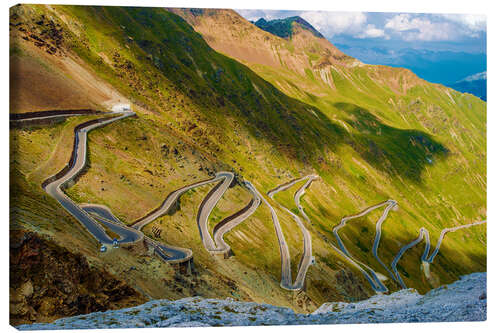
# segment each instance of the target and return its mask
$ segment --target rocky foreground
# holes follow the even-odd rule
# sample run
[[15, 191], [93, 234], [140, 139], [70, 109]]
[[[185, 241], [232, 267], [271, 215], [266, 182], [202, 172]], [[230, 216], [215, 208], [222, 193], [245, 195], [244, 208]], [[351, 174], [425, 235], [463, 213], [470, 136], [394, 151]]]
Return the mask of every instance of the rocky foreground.
[[377, 295], [363, 301], [355, 303], [332, 302], [324, 304], [311, 314], [298, 314], [287, 308], [255, 303], [239, 302], [229, 298], [224, 300], [195, 297], [174, 301], [162, 300], [151, 301], [140, 306], [59, 319], [52, 323], [23, 325], [17, 327], [21, 330], [67, 329], [106, 328], [155, 327], [220, 326], [276, 325], [330, 324], [363, 323], [406, 322], [463, 321], [486, 321], [486, 273], [475, 273], [463, 277], [455, 283], [432, 290], [424, 295], [419, 295], [414, 289], [405, 289], [389, 295]]

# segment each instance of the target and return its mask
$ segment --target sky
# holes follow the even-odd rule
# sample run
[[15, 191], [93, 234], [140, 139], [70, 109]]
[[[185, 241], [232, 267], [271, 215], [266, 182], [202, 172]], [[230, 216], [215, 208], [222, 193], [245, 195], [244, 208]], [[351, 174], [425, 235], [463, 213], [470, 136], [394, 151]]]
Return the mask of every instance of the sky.
[[389, 13], [360, 12], [295, 11], [283, 10], [255, 10], [237, 10], [242, 16], [249, 20], [256, 20], [262, 17], [267, 20], [292, 16], [300, 16], [311, 24], [328, 39], [334, 44], [346, 44], [350, 46], [379, 47], [395, 50], [408, 48], [435, 51], [446, 51], [476, 53], [486, 53], [486, 15], [450, 14]]

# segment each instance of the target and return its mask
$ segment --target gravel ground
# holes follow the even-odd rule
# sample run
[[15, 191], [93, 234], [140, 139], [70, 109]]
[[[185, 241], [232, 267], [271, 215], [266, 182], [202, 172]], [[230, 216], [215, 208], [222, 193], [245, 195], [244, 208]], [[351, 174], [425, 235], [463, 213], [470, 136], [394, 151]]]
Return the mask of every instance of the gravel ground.
[[208, 326], [290, 325], [366, 323], [459, 321], [486, 321], [486, 273], [475, 273], [463, 277], [458, 281], [435, 289], [422, 296], [412, 289], [405, 289], [389, 295], [377, 295], [363, 301], [355, 303], [332, 302], [324, 304], [311, 314], [298, 314], [287, 308], [248, 302], [239, 302], [229, 298], [224, 300], [216, 299], [204, 299], [200, 297], [185, 298], [176, 301], [160, 300], [151, 301], [139, 306], [118, 310], [94, 313], [59, 319], [52, 323], [41, 323], [17, 326], [21, 330], [113, 328], [148, 327], [183, 327]]

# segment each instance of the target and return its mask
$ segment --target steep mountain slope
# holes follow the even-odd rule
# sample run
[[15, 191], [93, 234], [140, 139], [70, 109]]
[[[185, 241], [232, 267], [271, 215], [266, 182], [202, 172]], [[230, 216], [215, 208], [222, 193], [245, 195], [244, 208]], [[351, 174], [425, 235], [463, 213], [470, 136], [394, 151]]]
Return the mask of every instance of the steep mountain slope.
[[317, 32], [292, 20], [285, 24], [286, 36], [291, 34], [292, 38], [283, 38], [270, 34], [262, 34], [262, 31], [233, 11], [229, 10], [205, 9], [187, 9], [169, 8], [168, 10], [180, 15], [201, 33], [209, 45], [216, 50], [222, 53], [251, 64], [263, 64], [276, 69], [284, 68], [303, 75], [305, 67], [320, 72], [324, 65], [333, 63], [350, 65], [358, 61], [345, 55], [325, 39], [317, 37]]
[[[485, 104], [477, 98], [460, 94], [443, 86], [425, 82], [406, 69], [366, 65], [343, 55], [328, 41], [295, 24], [292, 35], [284, 39], [261, 30], [231, 10], [206, 10], [170, 9], [182, 16], [198, 31], [213, 48], [246, 64], [265, 79], [288, 95], [318, 108], [326, 117], [346, 130], [345, 145], [339, 144], [337, 149], [319, 169], [323, 179], [336, 189], [335, 198], [337, 210], [348, 207], [355, 199], [357, 208], [351, 210], [351, 214], [388, 198], [396, 199], [401, 210], [388, 217], [378, 255], [388, 264], [400, 246], [415, 238], [421, 225], [431, 230], [431, 240], [434, 244], [442, 227], [480, 220], [486, 213], [486, 179], [485, 148], [486, 114]], [[360, 258], [376, 267], [380, 267], [369, 251], [373, 237], [375, 216], [345, 230], [347, 238], [353, 243], [349, 248]], [[332, 226], [332, 216], [315, 202], [307, 206], [308, 211], [326, 231]], [[412, 268], [411, 260], [416, 261], [424, 246], [419, 244], [416, 250], [410, 250], [401, 263], [407, 277], [420, 275], [418, 265]], [[473, 261], [483, 256], [479, 248], [484, 241], [484, 228], [469, 230], [476, 248]], [[450, 244], [450, 251], [455, 251], [453, 256], [462, 263], [459, 252], [466, 250], [458, 243]], [[422, 289], [426, 283], [413, 278], [410, 285]], [[258, 57], [250, 56], [249, 46], [259, 49]], [[337, 52], [335, 58], [326, 58], [325, 54], [331, 54]], [[279, 62], [269, 62], [273, 58], [280, 58]], [[443, 271], [435, 275], [443, 279]], [[439, 278], [428, 280], [435, 284]], [[446, 265], [441, 259], [439, 264], [433, 266]], [[356, 195], [350, 194], [354, 187]]]
[[99, 311], [144, 303], [148, 299], [129, 286], [125, 281], [116, 279], [107, 271], [91, 266], [85, 257], [81, 255], [76, 255], [56, 244], [52, 241], [40, 236], [33, 232], [26, 233], [14, 231], [10, 240], [10, 261], [12, 268], [10, 277], [11, 307], [12, 324], [16, 325], [25, 322], [27, 318], [34, 321], [49, 321], [64, 316], [70, 316], [78, 313]]
[[[170, 191], [211, 175], [216, 171], [233, 170], [252, 180], [263, 192], [281, 182], [285, 176], [303, 169], [300, 159], [322, 154], [321, 149], [328, 142], [333, 144], [341, 131], [328, 121], [320, 122], [307, 105], [283, 94], [242, 65], [215, 52], [180, 18], [161, 9], [31, 6], [15, 6], [11, 12], [11, 58], [13, 65], [33, 59], [40, 72], [56, 73], [66, 81], [52, 81], [55, 90], [62, 91], [67, 82], [78, 88], [77, 73], [86, 76], [87, 85], [74, 90], [93, 103], [83, 104], [64, 95], [34, 103], [27, 93], [38, 96], [49, 94], [42, 75], [35, 78], [41, 84], [29, 85], [21, 79], [16, 92], [26, 97], [17, 106], [13, 102], [11, 112], [91, 107], [97, 104], [103, 109], [114, 94], [125, 96], [114, 101], [131, 101], [139, 118], [125, 120], [89, 133], [90, 168], [68, 192], [76, 202], [106, 203], [125, 223], [130, 223], [157, 207]], [[248, 222], [237, 228], [238, 233], [227, 237], [236, 256], [226, 261], [212, 257], [203, 249], [194, 220], [197, 207], [210, 188], [203, 188], [187, 193], [181, 200], [179, 213], [161, 218], [156, 225], [163, 229], [162, 238], [168, 237], [168, 243], [194, 249], [197, 274], [191, 277], [180, 276], [173, 268], [154, 257], [143, 258], [140, 251], [122, 249], [99, 255], [97, 242], [51, 198], [40, 188], [43, 181], [64, 167], [71, 153], [73, 129], [77, 124], [96, 117], [90, 115], [82, 119], [72, 118], [46, 126], [32, 126], [11, 129], [11, 185], [12, 204], [11, 229], [26, 229], [47, 234], [69, 250], [82, 253], [95, 264], [113, 272], [149, 297], [176, 298], [189, 295], [212, 297], [236, 296], [242, 299], [267, 301], [302, 309], [311, 308], [324, 297], [344, 299], [339, 290], [354, 298], [366, 297], [369, 292], [364, 281], [353, 274], [348, 265], [335, 263], [338, 257], [330, 251], [327, 244], [318, 244], [317, 249], [327, 259], [317, 267], [325, 274], [316, 273], [314, 285], [327, 287], [332, 279], [342, 279], [342, 286], [325, 291], [310, 287], [312, 294], [293, 298], [279, 286], [280, 258], [278, 246], [268, 211], [261, 206]], [[233, 213], [245, 205], [251, 194], [240, 185], [229, 190], [214, 213], [222, 217]], [[278, 212], [290, 247], [300, 252], [301, 240], [294, 228], [295, 223], [283, 212]], [[92, 99], [93, 93], [101, 89], [86, 89], [101, 82], [112, 88], [114, 93], [101, 99]], [[79, 71], [67, 71], [62, 62], [77, 62]], [[53, 26], [60, 30], [61, 38], [51, 37]], [[51, 54], [46, 50], [57, 46], [58, 52]], [[152, 236], [151, 225], [144, 230]]]
[[[226, 192], [209, 219], [213, 224], [243, 208], [252, 197], [241, 179], [249, 180], [262, 193], [300, 176], [318, 173], [322, 179], [311, 184], [301, 201], [312, 222], [305, 225], [311, 234], [315, 264], [307, 271], [306, 290], [294, 294], [280, 287], [281, 263], [279, 246], [269, 210], [263, 205], [225, 237], [235, 256], [225, 259], [210, 255], [203, 247], [195, 221], [198, 207], [211, 188], [207, 186], [188, 191], [180, 200], [178, 210], [143, 228], [144, 233], [162, 242], [192, 249], [196, 271], [188, 276], [139, 247], [126, 247], [99, 254], [97, 242], [43, 190], [39, 184], [65, 166], [71, 155], [73, 128], [81, 122], [97, 118], [93, 115], [11, 129], [11, 229], [25, 229], [45, 234], [70, 251], [82, 253], [94, 266], [107, 270], [146, 297], [175, 299], [195, 295], [263, 302], [307, 311], [327, 301], [362, 299], [374, 292], [356, 267], [331, 247], [336, 243], [331, 230], [343, 217], [390, 198], [397, 200], [401, 210], [389, 213], [378, 254], [389, 263], [402, 245], [415, 238], [421, 225], [430, 230], [433, 245], [443, 227], [471, 222], [486, 216], [485, 181], [485, 123], [484, 102], [420, 80], [406, 70], [364, 65], [342, 53], [324, 39], [295, 25], [290, 41], [265, 32], [230, 11], [177, 10], [186, 20], [161, 8], [98, 7], [23, 5], [10, 9], [11, 61], [11, 77], [16, 86], [10, 113], [58, 109], [95, 108], [105, 110], [118, 101], [130, 103], [137, 115], [89, 132], [88, 169], [66, 192], [75, 202], [105, 204], [127, 225], [159, 206], [171, 191], [207, 178], [219, 171], [234, 171], [236, 184]], [[454, 281], [461, 274], [485, 269], [484, 225], [448, 236], [432, 269], [433, 279], [425, 279], [421, 272], [418, 249], [409, 251], [400, 262], [407, 285], [425, 292], [434, 284]], [[345, 227], [345, 243], [359, 259], [387, 275], [369, 252], [378, 212]], [[300, 264], [303, 248], [301, 231], [290, 214], [274, 204], [290, 251], [292, 271]], [[275, 199], [297, 214], [291, 188]], [[395, 281], [386, 281], [390, 291], [400, 288]]]
[[404, 48], [397, 49], [385, 47], [378, 44], [374, 45], [356, 45], [338, 44], [334, 44], [343, 52], [358, 59], [364, 63], [407, 68], [426, 81], [443, 84], [448, 86], [453, 83], [463, 78], [486, 70], [486, 62], [487, 58], [485, 53], [470, 53], [449, 51], [445, 50], [439, 51], [434, 51], [423, 49]]

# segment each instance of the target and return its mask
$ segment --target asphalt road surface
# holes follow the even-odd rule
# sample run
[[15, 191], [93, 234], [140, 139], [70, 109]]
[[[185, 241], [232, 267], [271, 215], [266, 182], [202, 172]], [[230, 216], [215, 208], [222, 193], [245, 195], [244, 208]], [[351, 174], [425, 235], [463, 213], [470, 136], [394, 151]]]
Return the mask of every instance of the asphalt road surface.
[[[303, 238], [303, 252], [296, 277], [295, 282], [292, 281], [291, 264], [289, 250], [276, 213], [274, 209], [264, 197], [249, 183], [249, 188], [269, 207], [280, 247], [281, 260], [282, 268], [281, 287], [290, 290], [301, 290], [304, 288], [305, 278], [309, 267], [312, 263], [312, 243], [310, 234], [298, 216], [285, 207], [277, 203], [282, 209], [289, 213], [300, 228]], [[298, 182], [308, 179], [308, 182], [297, 191], [294, 197], [299, 208], [301, 206], [299, 201], [305, 190], [313, 180], [319, 178], [315, 175], [309, 175], [283, 184], [269, 191], [267, 194], [272, 200], [275, 194], [288, 189]]]
[[[94, 219], [91, 215], [81, 208], [65, 194], [61, 187], [75, 178], [85, 167], [87, 152], [87, 134], [92, 130], [109, 124], [116, 121], [135, 115], [135, 112], [113, 112], [112, 114], [119, 116], [111, 118], [102, 118], [96, 123], [91, 124], [78, 130], [75, 134], [75, 147], [74, 152], [75, 156], [73, 165], [69, 169], [62, 177], [51, 182], [45, 186], [45, 191], [56, 200], [73, 216], [102, 244], [112, 244], [113, 240], [106, 234], [105, 230], [99, 222]], [[123, 238], [117, 242], [124, 243], [132, 241], [136, 241], [137, 234], [128, 233], [124, 231]]]
[[264, 197], [258, 191], [251, 182], [247, 181], [247, 185], [251, 190], [251, 191], [257, 195], [262, 202], [264, 202], [270, 211], [273, 223], [278, 240], [280, 250], [281, 264], [281, 279], [280, 286], [285, 289], [290, 290], [296, 290], [293, 288], [292, 279], [290, 265], [290, 256], [288, 246], [285, 239], [276, 213], [274, 209]]
[[[225, 242], [223, 238], [228, 232], [252, 215], [260, 204], [260, 200], [255, 194], [250, 204], [234, 214], [224, 219], [215, 226], [213, 232], [213, 239], [208, 227], [208, 220], [211, 213], [217, 204], [234, 180], [234, 173], [225, 171], [218, 172], [214, 178], [209, 179], [185, 186], [170, 193], [159, 208], [134, 223], [132, 227], [140, 231], [146, 225], [169, 212], [178, 199], [186, 192], [191, 189], [201, 186], [216, 182], [218, 183], [206, 196], [199, 207], [197, 217], [197, 223], [201, 239], [204, 246], [207, 251], [214, 254], [224, 254], [229, 253], [230, 247]], [[163, 252], [178, 252], [180, 248], [162, 245]], [[192, 255], [191, 250], [188, 250], [190, 255]], [[186, 251], [185, 256], [189, 255]]]
[[[252, 215], [263, 201], [269, 209], [279, 244], [281, 259], [281, 287], [290, 290], [303, 290], [307, 271], [312, 262], [312, 248], [311, 237], [300, 217], [285, 207], [277, 203], [283, 210], [290, 214], [299, 227], [303, 237], [303, 252], [295, 282], [292, 281], [290, 253], [277, 215], [272, 205], [257, 190], [248, 180], [243, 183], [254, 196], [244, 208], [220, 221], [214, 228], [212, 237], [208, 229], [208, 221], [210, 214], [234, 180], [234, 174], [230, 172], [219, 172], [212, 178], [185, 186], [170, 193], [161, 206], [137, 221], [130, 227], [121, 222], [106, 206], [94, 204], [77, 204], [64, 193], [63, 189], [81, 173], [85, 166], [87, 153], [87, 134], [92, 130], [134, 115], [131, 111], [101, 113], [107, 116], [78, 129], [75, 133], [72, 163], [66, 172], [45, 185], [44, 190], [56, 200], [91, 233], [96, 240], [103, 244], [111, 245], [114, 241], [106, 232], [104, 226], [119, 236], [118, 244], [134, 243], [143, 240], [154, 247], [155, 253], [168, 262], [182, 262], [191, 259], [193, 254], [191, 250], [161, 243], [144, 235], [140, 230], [146, 225], [169, 212], [181, 195], [191, 189], [208, 184], [218, 182], [201, 203], [198, 211], [197, 222], [202, 242], [207, 251], [214, 253], [229, 253], [230, 247], [224, 240], [224, 235]], [[370, 207], [355, 215], [344, 217], [338, 225], [332, 229], [338, 244], [338, 248], [331, 244], [333, 249], [362, 273], [376, 292], [387, 292], [385, 285], [381, 282], [377, 273], [367, 265], [355, 259], [345, 247], [338, 233], [349, 220], [361, 217], [378, 208], [386, 206], [376, 225], [376, 233], [373, 244], [372, 253], [377, 260], [402, 287], [406, 286], [397, 269], [397, 263], [407, 250], [415, 246], [425, 239], [426, 244], [421, 259], [426, 276], [429, 277], [429, 266], [437, 255], [446, 233], [485, 223], [486, 220], [450, 228], [443, 229], [433, 251], [429, 256], [430, 248], [429, 233], [425, 228], [421, 228], [417, 239], [402, 247], [391, 264], [391, 272], [378, 256], [378, 251], [382, 230], [382, 225], [391, 210], [398, 206], [395, 200], [388, 200]], [[283, 184], [266, 193], [271, 199], [277, 193], [288, 189], [299, 182], [307, 179], [306, 183], [295, 193], [294, 200], [301, 216], [310, 224], [310, 220], [300, 203], [300, 199], [310, 185], [319, 176], [309, 175]], [[90, 114], [86, 112], [73, 111], [48, 112], [37, 112], [30, 116], [23, 117], [23, 121]]]
[[387, 201], [371, 206], [360, 212], [360, 213], [342, 218], [340, 223], [336, 226], [332, 230], [340, 250], [354, 262], [363, 268], [362, 274], [363, 273], [372, 287], [375, 291], [383, 293], [388, 291], [387, 287], [381, 282], [378, 275], [372, 268], [356, 259], [352, 256], [344, 245], [342, 240], [338, 233], [346, 224], [350, 220], [364, 216], [374, 210], [386, 205], [388, 206], [384, 211], [384, 213], [377, 223], [377, 231], [374, 242], [373, 251], [373, 255], [377, 254], [376, 258], [381, 262], [378, 256], [377, 250], [381, 232], [381, 225], [386, 218], [390, 209], [392, 209], [397, 203], [392, 200], [387, 200]]
[[261, 200], [258, 196], [245, 181], [245, 185], [253, 195], [253, 197], [249, 204], [242, 209], [236, 213], [224, 219], [215, 226], [213, 231], [214, 239], [216, 246], [213, 252], [218, 252], [226, 254], [230, 252], [230, 247], [224, 240], [224, 235], [230, 231], [245, 220], [252, 215], [259, 206], [261, 202]]
[[404, 290], [406, 285], [400, 275], [397, 268], [397, 264], [403, 255], [406, 251], [420, 243], [425, 238], [425, 248], [421, 258], [422, 263], [425, 275], [428, 279], [430, 275], [429, 270], [429, 266], [434, 260], [438, 253], [443, 240], [446, 234], [450, 232], [454, 232], [458, 230], [486, 223], [486, 220], [476, 222], [472, 223], [458, 226], [450, 228], [446, 228], [441, 231], [440, 236], [436, 244], [434, 251], [429, 255], [431, 243], [430, 242], [429, 232], [423, 227], [419, 230], [419, 236], [414, 240], [401, 248], [396, 256], [391, 263], [391, 267], [399, 283]]

